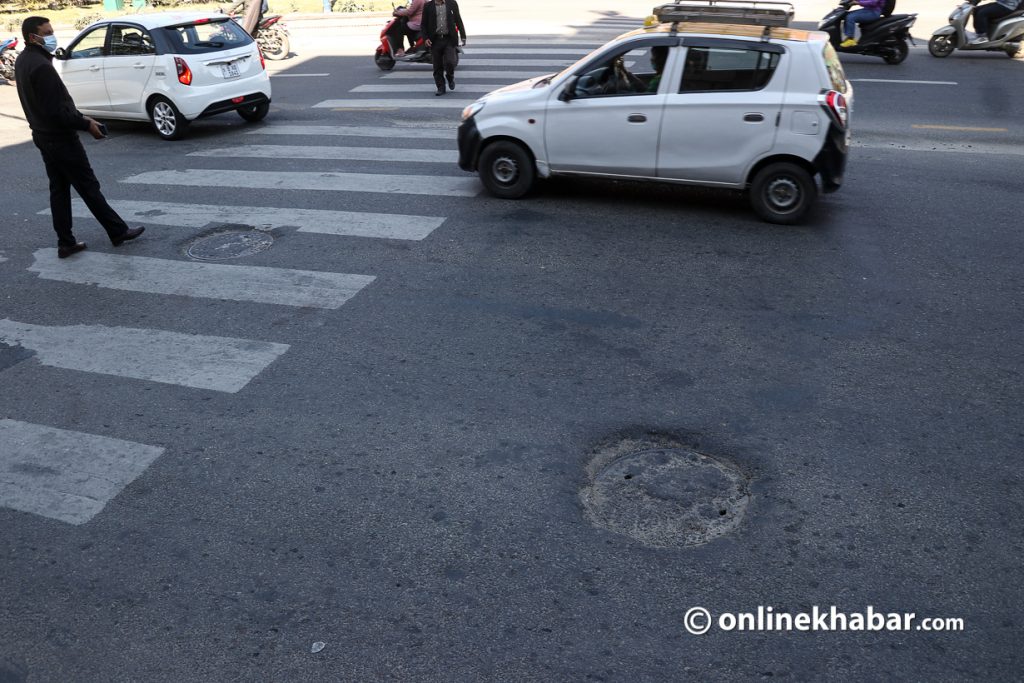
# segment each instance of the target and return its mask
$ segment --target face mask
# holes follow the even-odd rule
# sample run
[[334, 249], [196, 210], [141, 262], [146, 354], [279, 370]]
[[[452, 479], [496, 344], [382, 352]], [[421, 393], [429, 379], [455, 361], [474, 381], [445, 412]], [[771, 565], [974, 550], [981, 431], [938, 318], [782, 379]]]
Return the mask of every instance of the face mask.
[[36, 37], [41, 37], [43, 40], [43, 46], [48, 52], [53, 53], [57, 49], [58, 43], [57, 39], [55, 35], [39, 36]]

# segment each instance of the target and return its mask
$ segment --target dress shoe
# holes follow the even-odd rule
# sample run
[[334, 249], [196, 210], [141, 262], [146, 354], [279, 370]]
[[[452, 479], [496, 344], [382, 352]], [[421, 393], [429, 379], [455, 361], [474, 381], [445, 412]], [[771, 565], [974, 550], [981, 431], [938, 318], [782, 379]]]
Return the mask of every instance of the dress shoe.
[[455, 89], [455, 82], [454, 77], [450, 77], [447, 79], [448, 89], [454, 91]]
[[61, 260], [88, 248], [85, 242], [78, 242], [72, 245], [58, 245], [58, 256]]
[[132, 240], [138, 237], [144, 232], [145, 228], [141, 226], [140, 227], [128, 229], [121, 237], [113, 240], [112, 241], [113, 246], [117, 247], [124, 243], [124, 242]]
[[443, 87], [441, 87], [436, 90], [435, 95], [436, 96], [440, 96], [444, 95], [446, 91]]

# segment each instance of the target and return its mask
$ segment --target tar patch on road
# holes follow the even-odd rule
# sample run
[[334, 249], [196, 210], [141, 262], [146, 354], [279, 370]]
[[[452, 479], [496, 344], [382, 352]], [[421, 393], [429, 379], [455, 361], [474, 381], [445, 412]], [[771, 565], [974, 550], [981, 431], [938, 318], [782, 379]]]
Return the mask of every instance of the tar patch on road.
[[19, 345], [15, 346], [10, 345], [0, 342], [0, 372], [12, 367], [18, 363], [35, 355], [31, 350]]
[[588, 468], [589, 482], [580, 493], [586, 516], [597, 527], [632, 538], [646, 546], [661, 548], [681, 548], [699, 546], [737, 529], [742, 522], [750, 499], [748, 479], [738, 468], [722, 460], [689, 448], [668, 438], [653, 437], [648, 439], [626, 439], [604, 445], [595, 450]]

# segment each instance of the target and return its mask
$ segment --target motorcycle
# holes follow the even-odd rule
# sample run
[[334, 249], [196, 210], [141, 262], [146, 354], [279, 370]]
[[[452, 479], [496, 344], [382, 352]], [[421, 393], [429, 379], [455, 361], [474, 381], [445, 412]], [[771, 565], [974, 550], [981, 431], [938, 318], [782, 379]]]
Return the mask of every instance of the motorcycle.
[[11, 38], [0, 43], [0, 78], [12, 83], [15, 79], [15, 64], [17, 56], [15, 52], [18, 42], [18, 38]]
[[285, 59], [290, 53], [290, 39], [289, 34], [282, 20], [282, 15], [271, 15], [263, 18], [256, 31], [255, 40], [266, 58], [273, 60]]
[[891, 14], [896, 4], [893, 0], [886, 3], [880, 19], [867, 23], [859, 24], [861, 35], [856, 45], [844, 48], [840, 46], [843, 39], [843, 23], [855, 0], [842, 0], [839, 6], [826, 15], [819, 23], [818, 29], [829, 34], [831, 45], [839, 52], [881, 57], [887, 64], [895, 65], [904, 62], [909, 52], [908, 42], [914, 42], [909, 31], [917, 19], [917, 14]]
[[[417, 35], [412, 47], [401, 57], [396, 58], [395, 54], [402, 45], [392, 46], [389, 34], [396, 22], [402, 21], [402, 17], [394, 14], [391, 19], [387, 21], [380, 34], [380, 45], [376, 48], [374, 58], [376, 65], [383, 71], [391, 71], [397, 62], [432, 64], [431, 50], [426, 44], [422, 36]], [[463, 51], [462, 46], [457, 46], [455, 63], [456, 67]]]
[[970, 50], [1002, 51], [1012, 58], [1020, 51], [1022, 39], [1024, 35], [1024, 6], [997, 20], [992, 21], [989, 28], [988, 41], [979, 43], [971, 42], [971, 33], [966, 30], [967, 23], [974, 13], [979, 0], [968, 0], [956, 8], [949, 16], [949, 24], [936, 30], [929, 41], [928, 50], [933, 57], [946, 57], [956, 49]]

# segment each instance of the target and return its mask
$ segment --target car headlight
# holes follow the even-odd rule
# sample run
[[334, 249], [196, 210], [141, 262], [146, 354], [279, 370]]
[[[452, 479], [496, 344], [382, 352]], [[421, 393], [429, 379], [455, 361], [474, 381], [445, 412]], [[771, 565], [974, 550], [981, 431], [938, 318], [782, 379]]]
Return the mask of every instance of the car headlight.
[[462, 120], [465, 121], [471, 118], [484, 107], [485, 102], [479, 100], [465, 107], [462, 113]]

